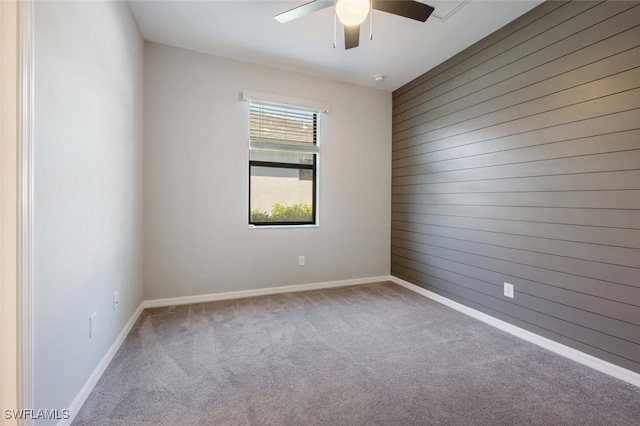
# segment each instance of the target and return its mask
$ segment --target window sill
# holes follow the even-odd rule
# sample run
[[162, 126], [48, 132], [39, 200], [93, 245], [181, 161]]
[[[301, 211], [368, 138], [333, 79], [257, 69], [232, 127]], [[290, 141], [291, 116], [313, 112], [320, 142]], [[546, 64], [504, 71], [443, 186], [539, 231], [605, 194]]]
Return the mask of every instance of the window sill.
[[306, 224], [302, 225], [262, 225], [258, 226], [254, 225], [248, 225], [249, 230], [250, 229], [285, 229], [308, 228], [319, 228], [319, 224]]

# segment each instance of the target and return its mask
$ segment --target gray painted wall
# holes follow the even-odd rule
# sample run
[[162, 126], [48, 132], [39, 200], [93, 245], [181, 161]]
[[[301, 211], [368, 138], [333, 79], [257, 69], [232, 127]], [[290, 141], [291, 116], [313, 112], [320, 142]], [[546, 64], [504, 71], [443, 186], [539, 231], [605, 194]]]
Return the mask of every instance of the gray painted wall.
[[[142, 301], [142, 220], [143, 42], [126, 2], [38, 2], [34, 4], [35, 86], [34, 145], [35, 171], [34, 194], [34, 341], [35, 404], [34, 409], [67, 409]], [[97, 334], [89, 339], [89, 316], [97, 311]], [[113, 311], [112, 296], [117, 289], [120, 296], [120, 307]], [[50, 424], [55, 420], [37, 423]]]
[[[147, 42], [145, 48], [145, 140], [144, 157], [145, 195], [144, 291], [146, 299], [154, 299], [382, 276], [390, 273], [391, 137], [392, 94], [388, 92], [352, 85]], [[248, 102], [240, 101], [243, 89], [329, 103], [330, 113], [320, 115], [319, 202], [319, 226], [310, 228], [250, 229], [248, 225], [248, 159], [249, 113]], [[298, 266], [298, 255], [306, 256], [306, 266]]]
[[[546, 2], [507, 26], [401, 88], [393, 93], [392, 274], [493, 316], [628, 369], [640, 373], [640, 2]], [[515, 299], [503, 297], [503, 282], [515, 284]]]

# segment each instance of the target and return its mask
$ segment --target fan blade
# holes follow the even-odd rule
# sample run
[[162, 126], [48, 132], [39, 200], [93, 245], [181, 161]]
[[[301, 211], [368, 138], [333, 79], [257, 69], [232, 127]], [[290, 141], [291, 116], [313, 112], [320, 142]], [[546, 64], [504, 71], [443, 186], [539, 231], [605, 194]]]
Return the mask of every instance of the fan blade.
[[282, 13], [275, 16], [275, 19], [281, 23], [285, 23], [299, 18], [331, 6], [335, 3], [333, 1], [317, 0], [302, 5]]
[[360, 27], [359, 25], [353, 26], [348, 26], [344, 26], [345, 49], [349, 49], [359, 46], [359, 41]]
[[401, 16], [423, 22], [425, 22], [434, 10], [433, 7], [417, 1], [406, 1], [402, 0], [394, 1], [374, 0], [372, 6], [374, 9]]

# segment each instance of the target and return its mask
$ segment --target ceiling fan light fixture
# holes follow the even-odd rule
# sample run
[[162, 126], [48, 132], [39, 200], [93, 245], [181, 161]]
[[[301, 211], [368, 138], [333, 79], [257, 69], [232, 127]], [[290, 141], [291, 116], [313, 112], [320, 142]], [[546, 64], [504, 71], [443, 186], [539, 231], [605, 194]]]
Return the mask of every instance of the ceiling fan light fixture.
[[370, 0], [338, 0], [336, 4], [336, 14], [341, 23], [346, 26], [357, 26], [363, 23], [370, 11]]

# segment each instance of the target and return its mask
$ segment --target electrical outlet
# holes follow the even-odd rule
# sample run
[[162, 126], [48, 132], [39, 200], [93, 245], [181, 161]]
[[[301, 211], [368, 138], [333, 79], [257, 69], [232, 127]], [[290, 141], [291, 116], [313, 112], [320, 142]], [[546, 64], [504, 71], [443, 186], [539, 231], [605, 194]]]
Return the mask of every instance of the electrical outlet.
[[514, 298], [514, 285], [509, 283], [504, 282], [504, 296], [511, 298]]
[[298, 264], [300, 266], [304, 266], [305, 264], [305, 256], [301, 255], [300, 257], [299, 255]]
[[89, 318], [89, 323], [90, 327], [89, 332], [89, 337], [93, 337], [96, 333], [97, 329], [97, 312], [94, 312]]
[[118, 291], [115, 291], [113, 294], [113, 310], [115, 310], [118, 308], [119, 304], [119, 296]]

